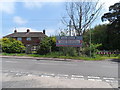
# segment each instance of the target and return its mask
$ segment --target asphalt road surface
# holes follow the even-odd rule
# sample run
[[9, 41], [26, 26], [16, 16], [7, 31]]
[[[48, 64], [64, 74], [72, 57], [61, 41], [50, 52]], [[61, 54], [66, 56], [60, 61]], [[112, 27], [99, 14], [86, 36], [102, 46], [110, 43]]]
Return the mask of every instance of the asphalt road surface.
[[94, 81], [94, 79], [98, 80], [98, 81], [100, 80], [108, 82], [113, 82], [117, 80], [118, 76], [118, 62], [110, 61], [112, 60], [100, 61], [78, 61], [74, 62], [62, 61], [51, 61], [45, 60], [27, 59], [22, 59], [6, 58], [2, 58], [2, 70], [3, 74], [6, 73], [12, 74], [19, 75], [17, 76], [24, 75], [25, 77], [26, 73], [28, 76], [33, 75], [37, 75], [42, 77], [43, 76], [49, 77], [51, 76], [55, 77], [68, 78], [74, 79], [75, 78], [79, 78], [81, 79]]
[[2, 61], [2, 70], [7, 70], [24, 71], [34, 73], [46, 73], [63, 74], [73, 75], [74, 74], [88, 76], [88, 75], [104, 77], [113, 77], [117, 78], [118, 76], [118, 64], [117, 62], [113, 62], [108, 60], [109, 61], [85, 61], [75, 62], [59, 61], [55, 61], [41, 60], [37, 61], [39, 60], [29, 59], [15, 59], [7, 58], [3, 58]]

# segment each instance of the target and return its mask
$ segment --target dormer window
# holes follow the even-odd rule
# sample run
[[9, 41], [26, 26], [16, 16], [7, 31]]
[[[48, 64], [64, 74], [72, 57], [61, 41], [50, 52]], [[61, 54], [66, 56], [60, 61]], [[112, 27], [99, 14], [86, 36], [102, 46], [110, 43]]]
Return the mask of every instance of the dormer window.
[[27, 41], [31, 41], [31, 38], [29, 37], [26, 38]]
[[17, 40], [22, 41], [22, 38], [20, 37], [18, 37]]

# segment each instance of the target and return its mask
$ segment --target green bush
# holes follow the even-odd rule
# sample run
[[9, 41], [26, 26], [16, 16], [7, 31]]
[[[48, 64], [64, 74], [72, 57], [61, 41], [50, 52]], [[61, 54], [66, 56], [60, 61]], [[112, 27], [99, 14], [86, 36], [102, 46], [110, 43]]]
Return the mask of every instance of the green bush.
[[21, 53], [25, 51], [25, 47], [22, 43], [21, 41], [16, 40], [12, 38], [2, 38], [1, 40], [0, 38], [0, 43], [2, 47], [2, 51], [8, 53]]
[[78, 55], [77, 51], [75, 47], [59, 47], [59, 51], [61, 55], [68, 56], [77, 56]]
[[101, 46], [101, 44], [91, 44], [91, 46], [83, 47], [83, 51], [82, 51], [85, 55], [90, 56], [90, 50], [91, 52], [91, 57], [96, 57], [96, 52], [99, 50], [97, 48]]
[[46, 37], [41, 41], [40, 46], [40, 47], [37, 52], [39, 54], [44, 55], [48, 53], [50, 53], [56, 51], [57, 51], [58, 47], [56, 47], [56, 38], [54, 37]]
[[120, 55], [118, 55], [118, 59], [120, 59]]

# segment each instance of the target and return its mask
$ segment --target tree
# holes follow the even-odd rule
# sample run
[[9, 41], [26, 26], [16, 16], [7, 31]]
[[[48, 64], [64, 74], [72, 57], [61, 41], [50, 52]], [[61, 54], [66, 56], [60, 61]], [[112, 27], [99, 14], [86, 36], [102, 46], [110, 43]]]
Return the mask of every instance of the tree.
[[[120, 42], [119, 44], [120, 40], [120, 35], [114, 33], [114, 30], [111, 26], [112, 30], [110, 28], [110, 24], [104, 24], [102, 25], [98, 25], [91, 29], [91, 37], [92, 35], [91, 40], [93, 41], [90, 41], [94, 44], [103, 44], [99, 47], [97, 48], [100, 50], [118, 50], [116, 49], [120, 50]], [[90, 30], [89, 30], [86, 32], [85, 33], [83, 37], [84, 43], [85, 43], [85, 47], [89, 46], [89, 42], [88, 44], [89, 40]]]
[[[108, 50], [110, 46], [109, 45], [107, 42], [107, 36], [108, 38], [107, 33], [108, 25], [106, 24], [102, 24], [104, 25], [98, 25], [91, 29], [91, 42], [94, 44], [102, 44], [99, 48], [99, 49], [104, 50]], [[86, 42], [90, 42], [89, 41], [90, 30], [89, 30], [86, 32], [85, 33], [83, 37], [84, 37], [84, 42], [89, 45], [90, 44]]]
[[109, 7], [109, 12], [104, 14], [101, 19], [103, 20], [101, 21], [105, 21], [108, 20], [111, 24], [112, 25], [115, 27], [120, 27], [119, 24], [120, 26], [120, 2], [116, 3], [113, 5]]
[[46, 37], [41, 41], [39, 51], [38, 49], [37, 53], [43, 55], [49, 53], [53, 51], [56, 51], [57, 50], [56, 43], [56, 38], [54, 37]]
[[67, 14], [66, 16], [68, 17], [63, 17], [62, 21], [66, 26], [70, 26], [69, 27], [70, 36], [72, 32], [74, 36], [75, 35], [79, 36], [83, 34], [86, 30], [95, 20], [99, 14], [102, 8], [102, 4], [101, 6], [98, 1], [96, 2], [88, 1], [90, 2], [83, 0], [85, 1], [77, 2], [72, 2], [66, 3], [66, 10]]
[[[65, 26], [69, 27], [69, 30], [68, 30], [70, 37], [72, 33], [73, 36], [79, 36], [84, 34], [85, 32], [89, 27], [96, 19], [98, 15], [99, 15], [102, 8], [102, 4], [99, 4], [99, 1], [95, 2], [84, 0], [80, 2], [70, 2], [66, 3], [66, 10], [67, 14], [66, 17], [63, 17], [62, 21]], [[81, 49], [83, 49], [79, 47], [77, 49], [79, 57], [81, 53]]]
[[1, 40], [0, 38], [0, 43], [2, 47], [2, 51], [8, 53], [20, 53], [25, 51], [25, 47], [21, 41], [16, 40], [12, 38], [2, 38]]
[[120, 46], [119, 48], [120, 44], [120, 38], [119, 40], [120, 36], [120, 2], [119, 2], [117, 3], [116, 3], [113, 5], [109, 7], [109, 12], [104, 14], [101, 18], [103, 22], [104, 21], [108, 20], [110, 23], [110, 25], [108, 27], [107, 31], [108, 39], [108, 43], [111, 47], [112, 51], [113, 50], [119, 49], [120, 51]]

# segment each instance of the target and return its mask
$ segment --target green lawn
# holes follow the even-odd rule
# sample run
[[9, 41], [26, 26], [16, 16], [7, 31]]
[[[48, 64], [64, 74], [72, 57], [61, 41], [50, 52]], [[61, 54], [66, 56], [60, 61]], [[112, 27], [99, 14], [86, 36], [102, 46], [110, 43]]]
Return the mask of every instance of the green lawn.
[[72, 56], [62, 56], [55, 53], [53, 53], [45, 55], [31, 54], [19, 53], [21, 54], [13, 53], [3, 53], [0, 55], [13, 56], [24, 56], [37, 57], [43, 57], [54, 58], [58, 58], [71, 59], [84, 60], [99, 60], [112, 59], [120, 59], [120, 55], [118, 56], [113, 56], [115, 55], [110, 56], [110, 57], [106, 55], [102, 56], [103, 55], [98, 55], [94, 58], [82, 56], [78, 57]]

